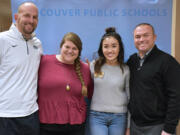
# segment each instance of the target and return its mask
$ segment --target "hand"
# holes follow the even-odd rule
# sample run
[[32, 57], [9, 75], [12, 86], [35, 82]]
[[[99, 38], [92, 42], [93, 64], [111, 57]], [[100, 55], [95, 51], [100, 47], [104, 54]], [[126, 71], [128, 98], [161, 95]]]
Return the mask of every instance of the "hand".
[[127, 128], [126, 131], [125, 135], [130, 135], [130, 128]]
[[90, 65], [90, 63], [88, 59], [86, 57], [86, 60], [85, 60], [88, 65], [89, 67]]
[[173, 135], [171, 134], [170, 134], [164, 131], [163, 132], [162, 130], [161, 135]]

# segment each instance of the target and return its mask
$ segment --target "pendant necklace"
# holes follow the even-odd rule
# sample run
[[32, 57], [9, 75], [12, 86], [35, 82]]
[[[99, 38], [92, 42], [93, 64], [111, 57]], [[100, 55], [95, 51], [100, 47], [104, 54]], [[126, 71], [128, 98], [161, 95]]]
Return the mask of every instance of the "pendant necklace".
[[[70, 91], [71, 88], [69, 83], [67, 83], [65, 87], [66, 91]], [[57, 58], [61, 63], [62, 61], [60, 55], [58, 55]]]
[[68, 84], [66, 84], [66, 91], [69, 91], [70, 89], [70, 85]]
[[96, 73], [95, 71], [94, 76], [96, 78], [103, 78], [104, 76], [104, 72], [101, 71], [100, 73]]

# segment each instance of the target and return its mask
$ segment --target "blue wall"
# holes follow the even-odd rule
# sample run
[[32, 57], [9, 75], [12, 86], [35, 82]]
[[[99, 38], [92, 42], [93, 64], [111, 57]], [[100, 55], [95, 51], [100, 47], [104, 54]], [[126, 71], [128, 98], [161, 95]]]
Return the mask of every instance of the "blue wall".
[[[125, 59], [127, 59], [132, 53], [136, 52], [133, 41], [133, 29], [138, 23], [145, 22], [151, 23], [155, 27], [155, 31], [157, 35], [157, 39], [156, 43], [159, 48], [171, 54], [171, 35], [172, 13], [172, 0], [31, 0], [38, 6], [39, 10], [39, 22], [38, 26], [36, 30], [37, 37], [42, 41], [44, 52], [44, 54], [55, 54], [59, 53], [59, 45], [61, 40], [65, 33], [70, 32], [74, 32], [78, 34], [82, 40], [83, 46], [82, 59], [87, 58], [92, 60], [94, 51], [96, 52], [101, 38], [104, 33], [105, 28], [111, 26], [115, 27], [122, 37], [124, 43], [125, 51]], [[26, 0], [11, 0], [13, 14], [17, 12], [17, 7]]]

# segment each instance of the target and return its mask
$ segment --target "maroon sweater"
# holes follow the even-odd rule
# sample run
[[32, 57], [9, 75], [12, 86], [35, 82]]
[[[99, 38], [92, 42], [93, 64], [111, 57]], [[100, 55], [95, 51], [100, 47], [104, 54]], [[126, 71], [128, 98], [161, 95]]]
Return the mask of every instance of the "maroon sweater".
[[[56, 55], [44, 55], [46, 56], [42, 56], [40, 66], [39, 72], [38, 91], [39, 114], [39, 118], [41, 123], [52, 124], [80, 124], [84, 122], [86, 117], [86, 103], [81, 93], [81, 83], [75, 71], [74, 66], [73, 64], [65, 64], [60, 62], [56, 59]], [[81, 62], [81, 71], [86, 85], [88, 89], [88, 98], [92, 98], [93, 88], [93, 83], [88, 65]], [[68, 84], [70, 86], [70, 90], [69, 91], [65, 88]]]

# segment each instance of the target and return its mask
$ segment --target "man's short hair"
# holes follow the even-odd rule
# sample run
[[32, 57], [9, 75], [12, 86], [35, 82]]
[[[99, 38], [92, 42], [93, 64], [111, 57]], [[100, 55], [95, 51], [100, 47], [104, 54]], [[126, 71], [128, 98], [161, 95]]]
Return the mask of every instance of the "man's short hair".
[[151, 24], [147, 23], [141, 23], [137, 25], [136, 25], [134, 29], [134, 31], [137, 27], [142, 26], [150, 26], [152, 29], [153, 34], [155, 34], [155, 32], [154, 28]]

